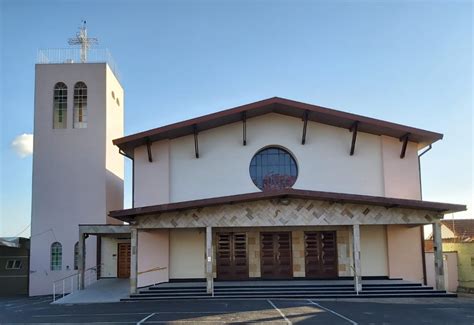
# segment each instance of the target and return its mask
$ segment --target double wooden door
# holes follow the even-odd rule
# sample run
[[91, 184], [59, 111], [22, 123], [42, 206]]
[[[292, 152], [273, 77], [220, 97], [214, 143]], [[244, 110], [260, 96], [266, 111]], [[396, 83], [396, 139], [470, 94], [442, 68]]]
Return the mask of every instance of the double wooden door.
[[118, 243], [118, 247], [117, 268], [117, 277], [120, 278], [129, 278], [130, 276], [130, 270], [131, 248], [131, 244], [129, 243]]
[[216, 264], [217, 270], [217, 278], [221, 280], [237, 280], [248, 279], [249, 272], [248, 263], [247, 234], [245, 233], [234, 233], [231, 232], [227, 233], [218, 233], [217, 236]]
[[317, 232], [305, 232], [305, 267], [306, 277], [319, 278], [336, 278], [338, 274], [336, 231], [319, 231]]
[[292, 257], [292, 253], [291, 232], [265, 232], [260, 235], [261, 258], [261, 278], [290, 278], [293, 276]]

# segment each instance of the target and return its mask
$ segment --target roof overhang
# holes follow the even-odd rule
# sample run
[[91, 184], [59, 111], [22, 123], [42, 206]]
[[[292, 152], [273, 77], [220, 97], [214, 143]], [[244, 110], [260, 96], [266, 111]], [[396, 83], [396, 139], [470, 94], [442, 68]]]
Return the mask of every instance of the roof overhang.
[[242, 121], [244, 112], [246, 119], [270, 113], [277, 113], [302, 119], [307, 113], [307, 119], [311, 121], [349, 129], [358, 121], [358, 131], [376, 135], [384, 135], [399, 138], [409, 136], [409, 141], [418, 143], [420, 149], [443, 138], [442, 134], [398, 124], [345, 112], [277, 97], [267, 99], [225, 110], [157, 128], [116, 139], [112, 142], [128, 157], [133, 158], [134, 148], [152, 142], [167, 139], [171, 139], [193, 134], [196, 130], [200, 132], [228, 124]]
[[158, 214], [162, 213], [220, 205], [239, 203], [269, 199], [283, 199], [287, 198], [308, 199], [341, 203], [362, 204], [379, 206], [383, 206], [387, 208], [402, 208], [433, 211], [444, 214], [467, 210], [465, 205], [454, 204], [416, 200], [383, 197], [363, 195], [328, 192], [290, 189], [276, 191], [258, 192], [196, 200], [187, 201], [120, 210], [110, 211], [109, 216], [126, 222], [131, 222], [138, 216]]

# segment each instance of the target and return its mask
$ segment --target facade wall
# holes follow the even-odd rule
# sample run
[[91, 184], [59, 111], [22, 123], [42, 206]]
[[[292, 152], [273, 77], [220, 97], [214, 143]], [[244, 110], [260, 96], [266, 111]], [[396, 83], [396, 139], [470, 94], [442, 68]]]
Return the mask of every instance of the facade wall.
[[169, 279], [204, 278], [205, 274], [205, 231], [202, 229], [171, 229], [169, 235], [170, 250], [169, 265]]
[[458, 257], [458, 273], [459, 287], [466, 288], [474, 289], [474, 243], [473, 242], [469, 243], [443, 243], [443, 251], [449, 252], [450, 251], [457, 251]]
[[151, 148], [153, 162], [149, 162], [148, 157], [147, 146], [142, 146], [135, 149], [134, 168], [134, 180], [135, 184], [134, 195], [134, 206], [136, 207], [167, 203], [170, 203], [170, 142], [167, 140], [152, 143]]
[[130, 243], [130, 238], [124, 238], [110, 237], [102, 236], [101, 241], [101, 273], [101, 277], [108, 278], [113, 278], [117, 277], [118, 249], [118, 243]]
[[418, 163], [418, 148], [416, 143], [408, 142], [405, 157], [400, 160], [400, 156], [402, 144], [398, 139], [381, 135], [383, 172], [384, 177], [383, 181], [384, 185], [384, 195], [388, 197], [410, 199], [421, 199], [420, 177]]
[[[169, 254], [170, 250], [169, 245], [169, 229], [162, 230], [140, 231], [138, 234], [138, 279], [137, 286], [141, 287], [163, 282], [169, 282], [169, 264], [170, 258]], [[157, 268], [164, 268], [162, 269], [155, 269]]]
[[387, 239], [388, 261], [388, 266], [389, 276], [392, 278], [402, 278], [405, 280], [419, 282], [423, 282], [423, 268], [420, 227], [405, 225], [387, 225]]
[[295, 230], [291, 232], [292, 234], [292, 247], [293, 269], [293, 277], [305, 277], [305, 236], [303, 230]]
[[[272, 231], [290, 231], [292, 236], [293, 277], [305, 277], [305, 252], [304, 231], [336, 231], [338, 260], [338, 275], [342, 277], [347, 276], [353, 276], [352, 263], [353, 265], [352, 241], [351, 228], [346, 226], [336, 226], [316, 227], [312, 226], [304, 227], [290, 227], [274, 226], [276, 227], [232, 228], [213, 229], [213, 277], [217, 278], [216, 257], [216, 249], [217, 233], [222, 232], [243, 232], [247, 233], [247, 247], [249, 271], [249, 278], [261, 278], [260, 241], [260, 233]], [[196, 246], [201, 247], [204, 243], [204, 237], [197, 239], [194, 234], [194, 239], [188, 236], [186, 245], [182, 247], [182, 238], [190, 229], [184, 229], [176, 236], [176, 229], [170, 230], [171, 236], [169, 238], [176, 237], [170, 241], [170, 251], [174, 251], [170, 254], [171, 273], [170, 278], [177, 278], [174, 271], [181, 263], [185, 263], [187, 268], [201, 270], [203, 267], [203, 259], [195, 258], [193, 261], [189, 260], [189, 253], [186, 247], [190, 246], [193, 241]], [[373, 226], [373, 229], [365, 230], [363, 236], [365, 245], [383, 245], [386, 249], [369, 249], [369, 253], [365, 257], [365, 265], [374, 266], [374, 270], [363, 271], [364, 276], [388, 276], [386, 262], [388, 257], [381, 255], [381, 251], [387, 254], [386, 245], [386, 241], [381, 243], [380, 237], [386, 239], [384, 226]], [[201, 273], [187, 276], [189, 278], [203, 278], [205, 273]], [[203, 252], [195, 250], [197, 255], [202, 256]], [[385, 269], [383, 263], [380, 261], [385, 261]], [[198, 231], [194, 228], [195, 235]]]
[[[260, 233], [257, 231], [248, 231], [248, 243], [249, 265], [249, 277], [256, 278], [261, 277], [260, 250]], [[214, 265], [216, 260], [214, 259]]]
[[[95, 224], [106, 223], [108, 208], [122, 208], [123, 178], [123, 158], [117, 156], [117, 149], [113, 149], [113, 156], [109, 159], [108, 155], [112, 153], [110, 138], [123, 135], [123, 125], [120, 130], [120, 112], [111, 114], [114, 118], [111, 124], [107, 124], [108, 111], [107, 96], [108, 83], [114, 84], [118, 82], [110, 75], [106, 64], [86, 64], [44, 64], [36, 65], [33, 170], [32, 193], [32, 227], [30, 270], [30, 295], [51, 294], [53, 281], [63, 278], [73, 273], [74, 246], [78, 239], [77, 224]], [[82, 80], [88, 87], [87, 128], [73, 129], [73, 100], [74, 84]], [[68, 86], [67, 119], [67, 129], [53, 129], [53, 92], [56, 82], [63, 82]], [[61, 271], [50, 271], [50, 247], [55, 240], [62, 244], [63, 258]], [[88, 238], [86, 246], [86, 269], [97, 264], [95, 238]], [[111, 132], [107, 135], [107, 128], [116, 128], [115, 132]]]
[[380, 226], [361, 226], [360, 229], [361, 255], [361, 268], [363, 276], [389, 276], [388, 268], [387, 247], [387, 242], [386, 227], [382, 225]]
[[253, 183], [249, 174], [249, 164], [254, 154], [264, 147], [274, 145], [284, 147], [293, 154], [298, 164], [299, 172], [298, 179], [292, 188], [393, 197], [419, 198], [419, 189], [417, 144], [409, 142], [406, 157], [400, 160], [401, 144], [398, 139], [373, 135], [359, 132], [354, 156], [349, 155], [352, 134], [348, 130], [313, 122], [308, 122], [306, 145], [301, 145], [302, 121], [299, 119], [272, 113], [247, 120], [247, 146], [242, 146], [242, 122], [235, 123], [201, 132], [198, 137], [200, 158], [196, 159], [194, 155], [194, 136], [190, 135], [170, 140], [164, 140], [152, 143], [153, 163], [148, 162], [147, 149], [145, 145], [135, 149], [135, 207], [260, 191]]

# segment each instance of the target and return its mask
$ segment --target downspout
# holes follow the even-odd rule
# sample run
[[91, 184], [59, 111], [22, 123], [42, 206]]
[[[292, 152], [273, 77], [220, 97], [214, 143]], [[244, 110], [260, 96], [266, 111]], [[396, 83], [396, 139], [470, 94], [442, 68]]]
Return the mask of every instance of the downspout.
[[[427, 285], [426, 264], [425, 254], [425, 250], [424, 243], [425, 245], [424, 236], [424, 225], [421, 225], [420, 228], [421, 249], [422, 255], [422, 261], [423, 277], [423, 281], [424, 285]], [[420, 199], [422, 199], [422, 190], [421, 169], [421, 160], [420, 158], [425, 154], [432, 149], [432, 145], [430, 144], [428, 148], [418, 155], [418, 161], [419, 181], [420, 195]]]

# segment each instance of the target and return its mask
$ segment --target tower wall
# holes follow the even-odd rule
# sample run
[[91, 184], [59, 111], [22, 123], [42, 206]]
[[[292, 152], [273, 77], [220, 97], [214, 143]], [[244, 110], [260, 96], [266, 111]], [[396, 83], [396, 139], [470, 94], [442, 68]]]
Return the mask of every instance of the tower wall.
[[[80, 63], [82, 64], [36, 64], [33, 172], [32, 205], [32, 226], [30, 276], [30, 295], [51, 294], [53, 281], [63, 278], [76, 272], [74, 268], [74, 246], [78, 239], [78, 224], [106, 224], [108, 208], [121, 208], [123, 204], [123, 157], [111, 149], [111, 137], [119, 137], [123, 135], [123, 90], [120, 84], [106, 64]], [[68, 86], [67, 111], [67, 129], [53, 129], [53, 97], [54, 87], [57, 82], [63, 82]], [[74, 86], [79, 80], [87, 84], [87, 128], [73, 129], [73, 104]], [[50, 266], [51, 260], [51, 244], [57, 240], [62, 246], [62, 270], [52, 271]], [[96, 239], [90, 236], [86, 241], [86, 268], [96, 265]], [[116, 109], [109, 104], [112, 88], [119, 95], [120, 109]]]

